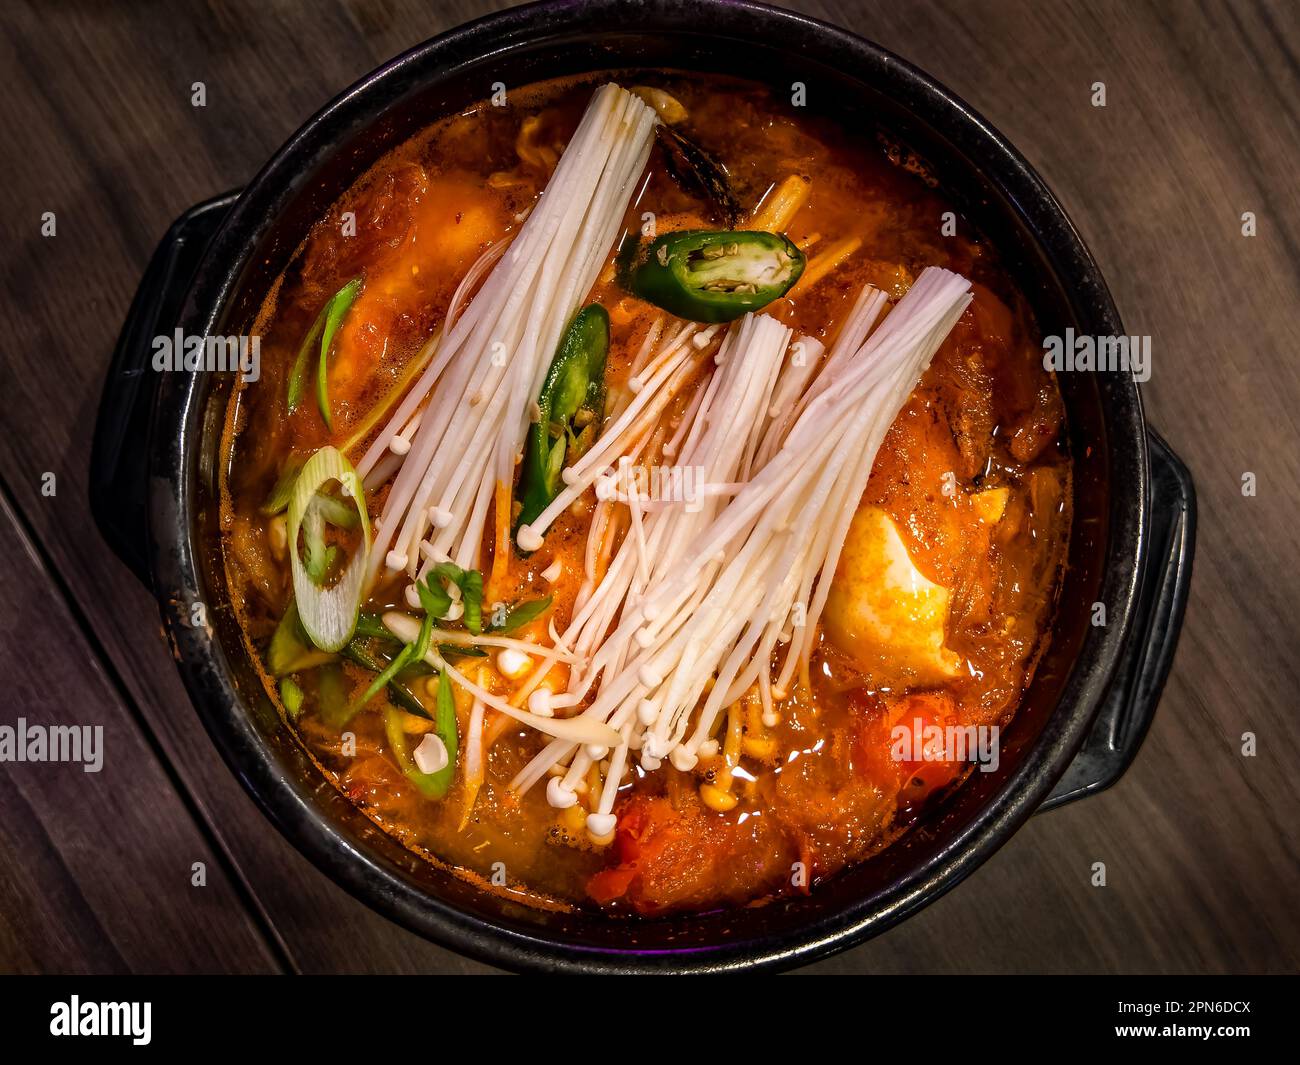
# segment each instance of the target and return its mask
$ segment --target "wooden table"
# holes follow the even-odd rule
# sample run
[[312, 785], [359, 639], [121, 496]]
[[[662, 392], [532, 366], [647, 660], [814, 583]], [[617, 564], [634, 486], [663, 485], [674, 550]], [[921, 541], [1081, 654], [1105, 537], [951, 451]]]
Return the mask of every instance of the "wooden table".
[[[1296, 971], [1300, 952], [1297, 738], [1300, 558], [1300, 314], [1300, 23], [1294, 3], [809, 0], [794, 5], [880, 41], [953, 87], [1015, 142], [1055, 189], [1099, 259], [1130, 331], [1154, 336], [1154, 372], [1144, 392], [1150, 419], [1194, 471], [1201, 506], [1194, 589], [1176, 665], [1138, 763], [1111, 792], [1034, 819], [966, 884], [892, 932], [812, 969], [837, 972], [1174, 971]], [[0, 765], [0, 971], [481, 971], [485, 968], [414, 937], [352, 900], [299, 856], [254, 809], [203, 733], [163, 647], [153, 601], [100, 541], [87, 512], [87, 452], [108, 354], [149, 254], [170, 220], [194, 202], [244, 182], [308, 114], [350, 82], [405, 47], [500, 4], [387, 0], [289, 4], [223, 0], [188, 5], [7, 2], [0, 24], [3, 303], [0, 336], [0, 562], [2, 719], [102, 724], [108, 758], [98, 775], [65, 766]], [[207, 108], [190, 106], [192, 82], [207, 83]], [[1093, 862], [1107, 863], [1107, 887], [1090, 886]], [[42, 236], [42, 213], [55, 212], [57, 235]], [[1241, 755], [1244, 732], [1258, 737], [1255, 757]], [[1091, 106], [1096, 81], [1106, 83], [1106, 107]], [[1258, 235], [1243, 237], [1241, 216], [1255, 214]], [[194, 862], [205, 863], [206, 886], [192, 886]], [[1256, 474], [1257, 494], [1242, 495], [1245, 472]]]

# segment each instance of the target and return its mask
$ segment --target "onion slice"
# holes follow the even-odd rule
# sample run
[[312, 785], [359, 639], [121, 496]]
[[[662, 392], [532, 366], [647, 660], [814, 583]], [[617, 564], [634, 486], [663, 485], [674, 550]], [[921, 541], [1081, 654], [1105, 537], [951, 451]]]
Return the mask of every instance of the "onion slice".
[[[323, 651], [338, 652], [349, 643], [355, 629], [360, 610], [365, 575], [371, 548], [371, 533], [363, 489], [359, 476], [341, 452], [331, 446], [324, 446], [307, 461], [295, 482], [288, 506], [287, 531], [295, 597], [302, 626], [314, 645]], [[329, 589], [315, 584], [298, 552], [298, 537], [307, 508], [319, 490], [331, 481], [338, 481], [355, 507], [360, 520], [362, 543], [336, 582]]]

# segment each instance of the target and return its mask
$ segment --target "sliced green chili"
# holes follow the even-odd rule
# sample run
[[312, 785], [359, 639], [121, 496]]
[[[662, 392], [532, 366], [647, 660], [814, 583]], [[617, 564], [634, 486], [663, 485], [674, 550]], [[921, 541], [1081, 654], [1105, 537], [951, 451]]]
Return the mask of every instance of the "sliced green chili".
[[585, 452], [598, 435], [605, 399], [605, 368], [610, 332], [608, 313], [597, 303], [581, 309], [566, 330], [546, 376], [538, 402], [538, 420], [529, 427], [519, 487], [521, 510], [515, 526], [532, 523], [561, 491], [563, 468]]
[[664, 234], [653, 241], [631, 273], [631, 288], [635, 295], [681, 318], [706, 323], [727, 322], [763, 307], [784, 295], [799, 280], [806, 262], [804, 254], [784, 235], [753, 231], [724, 231], [686, 230]]
[[444, 584], [450, 582], [460, 590], [463, 609], [463, 622], [470, 632], [478, 636], [482, 630], [482, 608], [483, 578], [480, 571], [463, 569], [451, 562], [443, 562], [431, 568], [424, 583], [417, 586], [422, 606], [428, 615], [438, 619], [443, 619], [452, 606], [452, 599]]

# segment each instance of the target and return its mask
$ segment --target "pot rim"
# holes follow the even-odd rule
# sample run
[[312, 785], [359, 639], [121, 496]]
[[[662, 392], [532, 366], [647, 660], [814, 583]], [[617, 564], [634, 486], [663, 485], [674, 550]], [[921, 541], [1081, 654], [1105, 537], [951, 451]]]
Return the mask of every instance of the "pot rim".
[[[703, 972], [784, 967], [826, 956], [886, 929], [951, 888], [984, 861], [1033, 813], [1069, 763], [1093, 721], [1129, 631], [1148, 535], [1148, 477], [1145, 426], [1137, 385], [1126, 376], [1105, 407], [1112, 491], [1101, 595], [1110, 610], [1110, 624], [1087, 633], [1057, 703], [1028, 756], [970, 823], [934, 856], [870, 900], [815, 919], [791, 933], [654, 956], [587, 947], [509, 928], [457, 908], [412, 884], [391, 861], [361, 849], [321, 812], [305, 783], [285, 773], [275, 753], [259, 733], [232, 681], [224, 649], [212, 630], [190, 627], [178, 605], [206, 598], [193, 512], [205, 375], [165, 375], [153, 410], [150, 488], [150, 559], [155, 588], [183, 680], [211, 738], [255, 802], [296, 848], [350, 893], [408, 928], [461, 953], [515, 969], [580, 972]], [[1006, 197], [1058, 276], [1077, 319], [1099, 325], [1095, 332], [1123, 336], [1121, 321], [1099, 269], [1064, 210], [1028, 162], [969, 105], [914, 66], [870, 41], [810, 17], [746, 0], [644, 0], [631, 20], [626, 0], [544, 0], [485, 16], [419, 44], [359, 80], [304, 123], [249, 184], [207, 248], [182, 313], [187, 333], [208, 334], [221, 316], [264, 233], [295, 192], [293, 177], [310, 169], [357, 128], [371, 123], [412, 86], [448, 77], [458, 66], [484, 62], [545, 38], [656, 29], [722, 40], [807, 39], [815, 61], [831, 61], [844, 73], [906, 98], [908, 111], [938, 130], [960, 129], [983, 149], [979, 169]]]

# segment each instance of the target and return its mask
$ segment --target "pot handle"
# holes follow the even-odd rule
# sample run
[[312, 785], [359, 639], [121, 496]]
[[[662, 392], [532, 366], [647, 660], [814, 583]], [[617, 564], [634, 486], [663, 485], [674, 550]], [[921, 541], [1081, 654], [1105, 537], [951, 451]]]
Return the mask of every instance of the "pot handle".
[[90, 463], [90, 507], [98, 528], [114, 552], [146, 586], [150, 585], [148, 530], [148, 485], [151, 424], [157, 378], [150, 365], [154, 337], [175, 327], [184, 299], [207, 244], [239, 194], [232, 192], [192, 207], [172, 224], [153, 254], [135, 294], [117, 342], [103, 390], [94, 433]]
[[1144, 740], [1172, 662], [1187, 601], [1192, 569], [1196, 522], [1196, 491], [1189, 471], [1158, 434], [1148, 428], [1151, 481], [1151, 523], [1149, 555], [1143, 575], [1133, 627], [1110, 688], [1089, 733], [1077, 755], [1039, 810], [1048, 810], [1108, 788], [1128, 769]]

